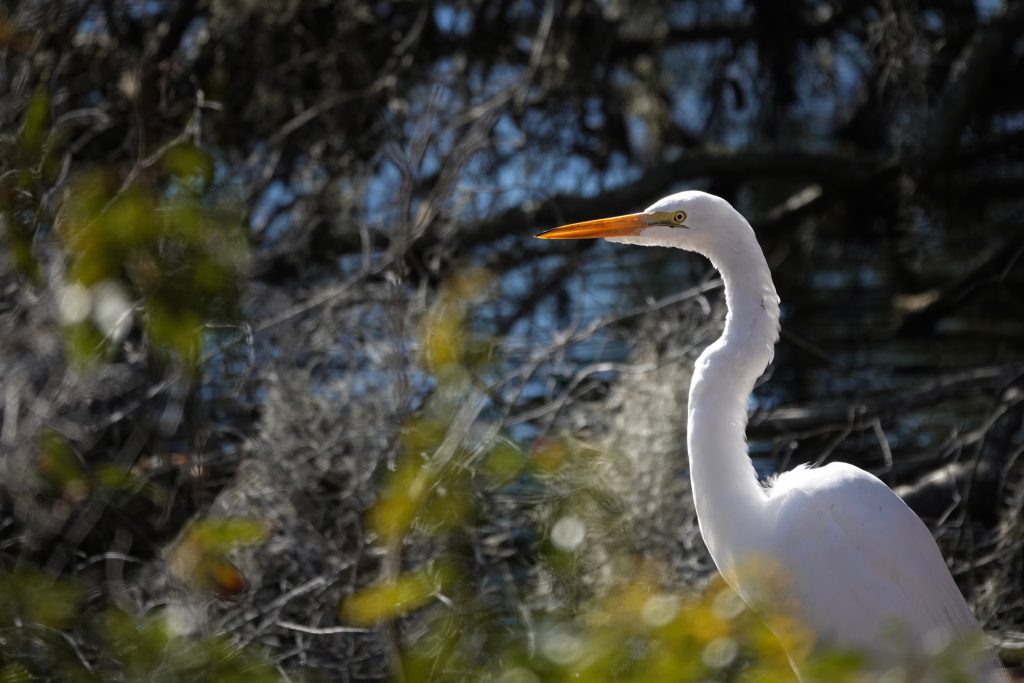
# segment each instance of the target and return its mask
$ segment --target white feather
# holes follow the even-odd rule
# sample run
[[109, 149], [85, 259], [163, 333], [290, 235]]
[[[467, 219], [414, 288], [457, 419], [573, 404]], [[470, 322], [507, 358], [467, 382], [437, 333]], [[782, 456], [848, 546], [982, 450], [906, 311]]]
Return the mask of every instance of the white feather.
[[[868, 654], [879, 669], [923, 655], [943, 639], [982, 639], [981, 630], [951, 576], [931, 534], [917, 516], [877, 478], [849, 464], [835, 463], [818, 469], [800, 468], [779, 477], [767, 490], [759, 484], [749, 458], [745, 436], [747, 401], [755, 383], [771, 360], [779, 332], [779, 301], [766, 260], [747, 221], [724, 200], [701, 192], [684, 192], [656, 202], [645, 213], [685, 211], [685, 227], [651, 226], [634, 236], [612, 238], [614, 242], [674, 247], [698, 252], [709, 258], [723, 277], [729, 311], [723, 336], [706, 350], [696, 363], [690, 390], [688, 444], [692, 489], [702, 535], [721, 573], [740, 595], [751, 601], [759, 588], [745, 570], [766, 559], [779, 567], [786, 580], [776, 599], [795, 608], [805, 625], [814, 631], [817, 647], [853, 648]], [[982, 652], [979, 661], [964, 668], [972, 681], [1008, 681], [991, 651]]]

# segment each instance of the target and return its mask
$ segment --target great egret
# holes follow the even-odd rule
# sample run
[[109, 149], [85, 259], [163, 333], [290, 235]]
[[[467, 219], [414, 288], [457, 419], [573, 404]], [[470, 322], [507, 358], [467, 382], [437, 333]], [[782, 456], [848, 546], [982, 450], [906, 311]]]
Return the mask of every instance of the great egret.
[[[937, 642], [983, 641], [982, 631], [954, 582], [930, 532], [920, 519], [878, 478], [850, 464], [835, 462], [819, 468], [797, 467], [764, 486], [757, 478], [746, 445], [747, 402], [756, 381], [771, 361], [779, 334], [779, 299], [764, 255], [748, 222], [724, 199], [698, 191], [686, 191], [661, 199], [643, 212], [567, 225], [539, 233], [542, 239], [604, 238], [619, 243], [680, 248], [705, 255], [722, 274], [728, 311], [723, 335], [697, 359], [689, 392], [687, 440], [692, 491], [701, 534], [719, 571], [734, 590], [749, 603], [762, 591], [750, 569], [769, 561], [786, 581], [782, 599], [815, 635], [815, 647], [833, 647], [861, 651], [880, 669], [907, 661], [908, 652], [934, 651]], [[994, 654], [986, 648], [973, 661], [960, 661], [972, 681], [1008, 681]], [[797, 653], [789, 653], [799, 676]]]

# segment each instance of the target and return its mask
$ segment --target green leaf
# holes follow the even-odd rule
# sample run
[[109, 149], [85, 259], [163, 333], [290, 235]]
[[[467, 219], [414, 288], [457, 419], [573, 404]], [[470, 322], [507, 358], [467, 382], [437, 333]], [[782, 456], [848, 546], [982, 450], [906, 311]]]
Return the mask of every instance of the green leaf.
[[37, 624], [53, 628], [68, 628], [74, 623], [83, 595], [81, 589], [69, 583], [57, 580], [43, 573], [24, 570], [18, 570], [13, 573], [0, 576], [0, 622], [7, 626]]
[[30, 671], [20, 664], [15, 662], [4, 665], [0, 670], [0, 683], [26, 683], [35, 680]]
[[495, 444], [487, 454], [483, 462], [484, 470], [497, 486], [501, 486], [510, 482], [520, 475], [526, 468], [528, 464], [525, 454], [509, 441], [502, 440]]
[[347, 621], [359, 625], [369, 625], [407, 613], [424, 605], [452, 579], [454, 574], [450, 568], [442, 566], [434, 570], [424, 569], [404, 574], [393, 580], [373, 585], [356, 592], [343, 602], [340, 612], [341, 617]]
[[201, 191], [209, 185], [213, 177], [213, 164], [209, 155], [199, 148], [191, 144], [185, 143], [172, 147], [165, 155], [162, 160], [163, 166], [166, 171], [184, 185], [194, 191]]
[[106, 465], [97, 468], [93, 474], [97, 485], [105, 489], [142, 495], [156, 504], [164, 503], [168, 496], [167, 492], [160, 486], [146, 479], [135, 474], [129, 470], [115, 465]]
[[88, 495], [88, 489], [82, 465], [78, 457], [64, 439], [57, 432], [47, 431], [41, 436], [38, 466], [40, 475], [52, 489], [54, 494], [78, 501]]
[[187, 533], [187, 540], [202, 547], [207, 553], [227, 554], [239, 548], [259, 544], [265, 540], [267, 533], [265, 527], [257, 521], [240, 518], [209, 518], [196, 521], [190, 527]]
[[48, 122], [49, 114], [49, 97], [41, 87], [34, 94], [25, 112], [19, 144], [23, 154], [35, 156], [42, 146], [45, 137], [44, 133]]

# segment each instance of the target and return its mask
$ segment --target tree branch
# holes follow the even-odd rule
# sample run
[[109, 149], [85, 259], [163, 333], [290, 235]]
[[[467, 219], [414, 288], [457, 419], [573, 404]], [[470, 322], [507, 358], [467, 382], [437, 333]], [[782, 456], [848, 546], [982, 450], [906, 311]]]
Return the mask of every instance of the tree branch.
[[[457, 230], [459, 251], [464, 251], [512, 235], [526, 236], [542, 228], [585, 218], [637, 210], [672, 189], [683, 189], [677, 185], [684, 180], [706, 178], [736, 180], [764, 177], [812, 180], [817, 183], [842, 186], [863, 184], [889, 168], [886, 163], [876, 158], [843, 153], [819, 153], [779, 149], [732, 150], [706, 149], [683, 153], [678, 159], [650, 166], [634, 182], [607, 190], [596, 196], [557, 195], [535, 203], [514, 207], [489, 218], [465, 224]], [[278, 252], [257, 260], [254, 271], [259, 280], [274, 282], [279, 275], [295, 272], [290, 265], [297, 258], [293, 251]], [[363, 245], [357, 230], [349, 230], [335, 235], [329, 249], [320, 251], [318, 258], [362, 250]], [[435, 232], [429, 231], [409, 246], [418, 252], [424, 252], [436, 245], [439, 239]], [[379, 236], [376, 246], [384, 246], [387, 236]]]
[[1009, 385], [1024, 373], [1024, 363], [1002, 366], [985, 367], [941, 378], [916, 389], [857, 400], [842, 400], [823, 402], [808, 406], [784, 407], [754, 413], [749, 420], [748, 428], [752, 434], [763, 436], [775, 435], [807, 430], [837, 423], [843, 424], [852, 422], [854, 426], [865, 425], [876, 417], [891, 415], [924, 407], [952, 397], [961, 397], [972, 392], [988, 392]]
[[958, 144], [962, 132], [983, 92], [989, 88], [998, 70], [995, 65], [1013, 45], [1024, 28], [1024, 1], [1006, 4], [1001, 13], [985, 24], [980, 26], [951, 69], [946, 85], [935, 106], [921, 138], [916, 160], [919, 168], [924, 169], [949, 159], [950, 153]]
[[845, 185], [864, 182], [884, 166], [878, 160], [839, 153], [814, 153], [791, 150], [708, 150], [686, 152], [677, 160], [649, 167], [638, 180], [593, 197], [558, 195], [533, 205], [514, 208], [460, 231], [460, 244], [476, 245], [514, 234], [582, 219], [639, 209], [671, 189], [679, 182], [687, 179], [708, 178], [733, 180], [770, 175], [774, 178], [811, 179], [821, 182]]

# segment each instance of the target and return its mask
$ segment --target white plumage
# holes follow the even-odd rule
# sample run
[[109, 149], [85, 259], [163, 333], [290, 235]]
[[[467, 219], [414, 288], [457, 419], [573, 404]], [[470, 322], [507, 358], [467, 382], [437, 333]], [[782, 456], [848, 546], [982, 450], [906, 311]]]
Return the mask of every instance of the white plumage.
[[[955, 584], [931, 534], [921, 520], [880, 479], [849, 464], [835, 463], [819, 468], [796, 468], [763, 487], [753, 470], [746, 444], [747, 402], [755, 382], [771, 361], [779, 332], [779, 301], [765, 257], [748, 222], [724, 200], [706, 193], [690, 191], [663, 198], [641, 213], [565, 226], [538, 235], [548, 239], [603, 237], [615, 242], [680, 248], [706, 255], [723, 276], [728, 310], [724, 332], [697, 360], [690, 389], [687, 439], [692, 489], [701, 532], [714, 561], [728, 583], [748, 602], [761, 602], [769, 588], [771, 602], [790, 609], [814, 635], [814, 646], [863, 651], [877, 671], [920, 662], [946, 642], [965, 647], [957, 662], [972, 681], [991, 683], [1008, 681], [993, 652], [982, 645], [972, 656], [965, 646], [983, 639], [982, 631]], [[934, 672], [911, 669], [916, 680], [940, 680]], [[789, 655], [798, 671], [801, 652]]]

